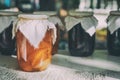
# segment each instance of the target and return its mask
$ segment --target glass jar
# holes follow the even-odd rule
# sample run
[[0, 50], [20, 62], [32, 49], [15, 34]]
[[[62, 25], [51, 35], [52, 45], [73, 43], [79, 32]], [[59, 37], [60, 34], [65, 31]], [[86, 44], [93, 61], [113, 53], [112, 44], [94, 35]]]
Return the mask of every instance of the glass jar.
[[52, 11], [42, 11], [38, 12], [34, 12], [34, 14], [41, 15], [43, 15], [44, 14], [48, 16], [48, 20], [54, 24], [56, 28], [57, 32], [56, 34], [57, 36], [55, 44], [53, 46], [52, 55], [56, 54], [58, 51], [59, 42], [60, 38], [60, 27], [63, 27], [64, 26], [61, 21], [56, 12]]
[[45, 15], [38, 15], [28, 14], [30, 15], [26, 14], [20, 14], [18, 17], [18, 21], [16, 25], [16, 33], [17, 49], [17, 57], [20, 68], [24, 71], [42, 71], [46, 69], [51, 62], [51, 55], [52, 49], [56, 39], [56, 30], [55, 25], [47, 20], [48, 17]]
[[0, 11], [0, 50], [1, 54], [5, 55], [9, 55], [16, 54], [15, 41], [16, 43], [15, 38], [12, 38], [12, 35], [13, 23], [17, 18], [18, 12], [6, 11]]
[[120, 56], [120, 12], [118, 11], [111, 11], [109, 17], [107, 19], [108, 26], [107, 29], [107, 48], [110, 55], [116, 56]]
[[71, 12], [70, 11], [69, 16], [67, 16], [65, 20], [66, 24], [66, 28], [68, 32], [68, 45], [69, 51], [72, 56], [79, 56], [84, 57], [92, 55], [93, 51], [94, 51], [95, 43], [95, 28], [97, 24], [97, 20], [96, 19], [93, 15], [93, 12]]

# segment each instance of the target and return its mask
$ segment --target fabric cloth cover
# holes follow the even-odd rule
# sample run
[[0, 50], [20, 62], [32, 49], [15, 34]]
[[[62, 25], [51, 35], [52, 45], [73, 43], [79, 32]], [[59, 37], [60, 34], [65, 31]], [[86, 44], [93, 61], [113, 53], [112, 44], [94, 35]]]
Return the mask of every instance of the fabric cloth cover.
[[80, 23], [81, 23], [82, 26], [84, 30], [88, 33], [89, 33], [90, 37], [91, 36], [95, 33], [96, 28], [95, 28], [97, 25], [97, 20], [93, 15], [93, 13], [87, 12], [80, 12], [82, 13], [78, 12], [73, 12], [75, 13], [70, 13], [70, 15], [65, 18], [66, 28], [68, 32], [70, 29], [73, 29], [71, 28]]
[[1, 32], [11, 24], [11, 22], [16, 20], [17, 18], [17, 14], [19, 14], [14, 12], [0, 11], [0, 32]]
[[118, 11], [111, 11], [109, 17], [107, 18], [108, 28], [111, 34], [113, 34], [113, 32], [117, 30], [119, 27], [120, 29], [120, 12]]
[[18, 20], [16, 25], [16, 29], [15, 29], [17, 33], [16, 35], [17, 41], [17, 54], [18, 62], [22, 70], [27, 71], [41, 71], [46, 69], [50, 63], [51, 61], [51, 57], [52, 47], [56, 41], [56, 30], [55, 25], [47, 20], [48, 17], [45, 15], [34, 15], [22, 14], [18, 16]]
[[16, 43], [15, 38], [12, 38], [12, 34], [13, 22], [14, 21], [17, 19], [17, 15], [20, 14], [18, 12], [6, 11], [0, 11], [0, 50], [1, 54], [5, 55], [9, 55], [16, 54], [16, 50], [15, 43]]
[[41, 11], [37, 12], [34, 12], [34, 14], [43, 15], [44, 14], [48, 16], [48, 21], [49, 21], [55, 25], [56, 29], [56, 34], [57, 36], [55, 44], [53, 46], [53, 50], [52, 54], [56, 54], [58, 52], [58, 48], [60, 36], [60, 27], [64, 27], [63, 23], [62, 22], [58, 16], [57, 16], [56, 12], [52, 11]]
[[16, 31], [17, 30], [19, 29], [29, 41], [31, 44], [32, 45], [36, 48], [38, 47], [39, 42], [41, 42], [45, 35], [47, 29], [50, 28], [48, 29], [53, 29], [54, 30], [53, 41], [53, 45], [55, 43], [56, 37], [56, 30], [55, 25], [47, 20], [48, 17], [45, 15], [27, 15], [23, 14], [18, 16], [20, 18], [21, 18], [17, 23]]

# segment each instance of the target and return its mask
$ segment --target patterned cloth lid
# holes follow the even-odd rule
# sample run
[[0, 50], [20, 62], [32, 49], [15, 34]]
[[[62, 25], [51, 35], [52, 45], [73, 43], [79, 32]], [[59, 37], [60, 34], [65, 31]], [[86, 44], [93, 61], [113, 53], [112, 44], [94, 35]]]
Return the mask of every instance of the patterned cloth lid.
[[96, 29], [95, 27], [97, 26], [97, 22], [98, 22], [96, 18], [93, 16], [93, 12], [70, 12], [69, 14], [65, 19], [66, 27], [67, 31], [71, 30], [74, 26], [80, 23], [81, 23], [82, 26], [84, 30], [88, 33], [89, 33], [90, 37], [91, 36], [95, 33]]
[[16, 20], [17, 18], [17, 14], [18, 16], [19, 12], [7, 11], [0, 11], [0, 32], [1, 32], [11, 24], [11, 22]]
[[55, 43], [56, 39], [56, 30], [55, 25], [47, 20], [47, 16], [45, 15], [38, 15], [28, 14], [30, 15], [26, 14], [22, 14], [18, 16], [18, 21], [16, 21], [16, 22], [14, 26], [15, 26], [14, 31], [15, 29], [15, 32], [19, 29], [21, 33], [25, 36], [30, 43], [32, 45], [36, 48], [38, 48], [39, 43], [43, 40], [44, 37], [47, 30], [49, 29], [53, 29], [54, 33], [52, 37], [53, 37], [53, 45]]
[[33, 13], [39, 15], [43, 15], [43, 14], [48, 16], [48, 20], [53, 23], [56, 24], [58, 24], [60, 26], [64, 26], [62, 22], [59, 17], [58, 17], [56, 12], [54, 11], [41, 11], [37, 12], [35, 12]]
[[120, 11], [111, 11], [107, 19], [108, 28], [111, 34], [119, 28], [120, 28]]

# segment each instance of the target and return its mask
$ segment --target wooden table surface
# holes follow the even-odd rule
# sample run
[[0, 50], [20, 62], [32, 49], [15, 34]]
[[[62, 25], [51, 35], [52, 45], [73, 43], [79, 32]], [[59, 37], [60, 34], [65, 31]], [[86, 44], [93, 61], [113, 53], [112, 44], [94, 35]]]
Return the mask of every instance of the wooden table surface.
[[74, 57], [70, 56], [68, 51], [61, 51], [57, 52], [60, 53], [55, 55], [52, 57], [52, 62], [46, 70], [41, 72], [25, 72], [20, 70], [18, 66], [17, 59], [13, 57], [9, 56], [6, 56], [0, 55], [0, 80], [120, 80], [120, 57], [110, 56], [108, 54], [106, 50], [96, 50], [92, 56], [86, 57]]

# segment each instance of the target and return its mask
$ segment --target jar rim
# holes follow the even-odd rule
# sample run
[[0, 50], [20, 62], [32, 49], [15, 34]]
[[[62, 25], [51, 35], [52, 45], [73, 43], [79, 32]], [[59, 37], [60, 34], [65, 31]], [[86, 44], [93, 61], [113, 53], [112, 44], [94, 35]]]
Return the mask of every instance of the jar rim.
[[21, 12], [10, 11], [0, 11], [0, 16], [16, 16]]
[[35, 20], [38, 19], [38, 20], [41, 19], [47, 19], [49, 17], [47, 15], [43, 15], [33, 14], [20, 14], [19, 13], [18, 18], [31, 19]]
[[120, 11], [112, 11], [111, 10], [110, 15], [117, 15], [115, 16], [120, 15]]
[[56, 15], [56, 12], [54, 11], [37, 11], [32, 14], [43, 15], [48, 15], [46, 16]]
[[69, 15], [74, 16], [82, 17], [87, 16], [93, 16], [93, 12], [91, 11], [92, 12], [84, 11], [72, 11], [74, 12], [69, 12]]

